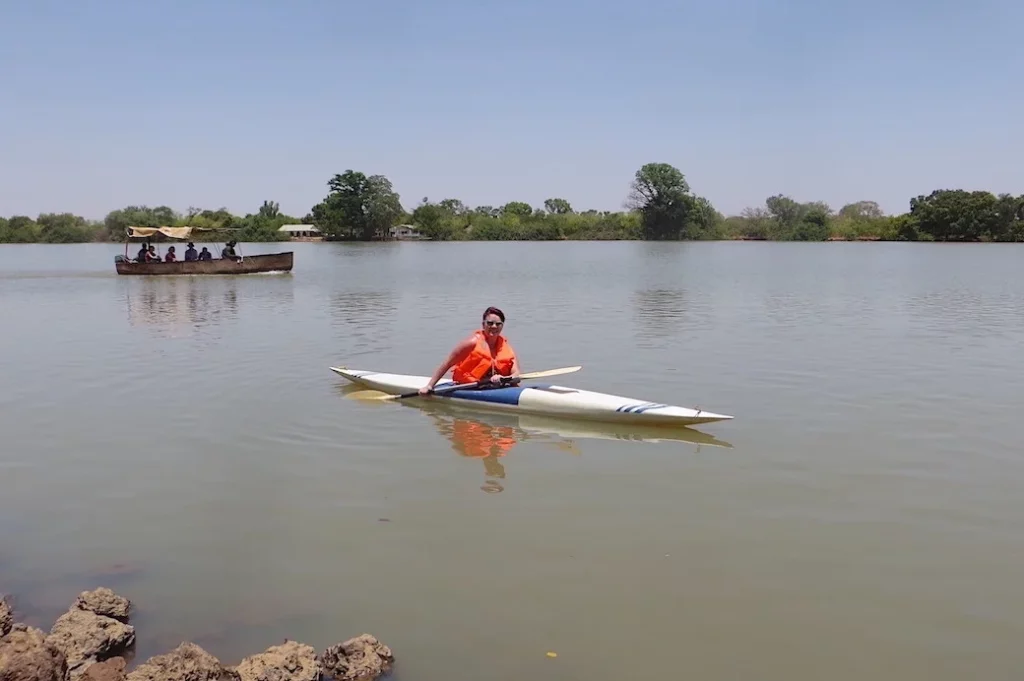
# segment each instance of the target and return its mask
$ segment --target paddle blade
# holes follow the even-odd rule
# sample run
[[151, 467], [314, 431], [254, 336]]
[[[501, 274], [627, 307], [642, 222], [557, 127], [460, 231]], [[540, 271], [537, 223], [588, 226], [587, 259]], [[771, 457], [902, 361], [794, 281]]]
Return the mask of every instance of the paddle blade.
[[541, 371], [524, 373], [520, 375], [521, 379], [541, 378], [577, 372], [582, 369], [582, 366], [574, 366]]
[[364, 401], [379, 401], [395, 397], [394, 395], [380, 391], [369, 389], [362, 390], [354, 391], [346, 396], [352, 399]]

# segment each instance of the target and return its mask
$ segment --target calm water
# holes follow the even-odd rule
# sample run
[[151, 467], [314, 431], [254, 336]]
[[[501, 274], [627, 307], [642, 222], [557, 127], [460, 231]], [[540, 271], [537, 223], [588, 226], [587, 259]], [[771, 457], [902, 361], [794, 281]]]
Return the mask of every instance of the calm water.
[[[137, 601], [140, 657], [194, 639], [229, 663], [290, 636], [321, 647], [369, 630], [394, 648], [403, 681], [558, 679], [956, 680], [1020, 678], [1024, 632], [1024, 417], [1024, 248], [1012, 245], [523, 243], [298, 245], [294, 273], [243, 278], [128, 278], [112, 272], [117, 245], [0, 247], [0, 590], [15, 591], [22, 609], [46, 627], [80, 590], [107, 583]], [[734, 414], [733, 422], [703, 426], [687, 440], [647, 442], [634, 433], [401, 404], [368, 404], [348, 398], [330, 364], [428, 375], [491, 303], [502, 307], [525, 370], [583, 364], [564, 384]], [[243, 253], [275, 250], [245, 243]], [[495, 441], [513, 445], [499, 458]]]

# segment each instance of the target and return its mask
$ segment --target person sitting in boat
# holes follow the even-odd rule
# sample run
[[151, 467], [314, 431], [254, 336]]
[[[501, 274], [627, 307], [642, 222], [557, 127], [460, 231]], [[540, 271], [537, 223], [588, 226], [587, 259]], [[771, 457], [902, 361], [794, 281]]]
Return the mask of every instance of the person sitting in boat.
[[160, 262], [160, 258], [155, 250], [155, 246], [149, 245], [146, 257], [146, 262]]
[[240, 259], [239, 258], [236, 253], [234, 247], [237, 242], [233, 241], [228, 241], [222, 251], [221, 257], [224, 259], [231, 259], [236, 261]]
[[164, 259], [165, 262], [176, 262], [175, 246], [171, 245], [168, 249], [168, 251]]
[[483, 314], [481, 328], [459, 343], [433, 374], [426, 385], [418, 391], [422, 395], [427, 395], [446, 372], [452, 368], [452, 380], [457, 384], [487, 381], [496, 386], [504, 380], [516, 384], [520, 373], [517, 356], [512, 346], [501, 333], [505, 322], [505, 314], [497, 307], [488, 307]]
[[208, 261], [212, 260], [212, 254], [209, 252], [208, 248], [204, 246], [201, 250], [198, 256], [198, 261]]
[[184, 262], [193, 261], [197, 260], [198, 254], [194, 246], [194, 243], [190, 242], [187, 244], [187, 248], [184, 254]]
[[136, 262], [142, 263], [148, 261], [147, 257], [149, 248], [147, 243], [143, 242], [139, 251], [137, 255]]

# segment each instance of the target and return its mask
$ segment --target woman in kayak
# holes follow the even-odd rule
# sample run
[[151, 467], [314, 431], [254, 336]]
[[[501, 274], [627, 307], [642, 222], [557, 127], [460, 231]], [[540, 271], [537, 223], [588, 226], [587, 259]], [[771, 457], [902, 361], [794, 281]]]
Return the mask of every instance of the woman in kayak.
[[504, 380], [516, 384], [520, 373], [517, 357], [510, 343], [501, 334], [505, 320], [504, 312], [495, 307], [489, 307], [483, 312], [482, 327], [457, 345], [435, 372], [426, 385], [419, 390], [420, 395], [428, 394], [449, 369], [453, 369], [452, 380], [458, 384], [489, 380], [495, 386]]

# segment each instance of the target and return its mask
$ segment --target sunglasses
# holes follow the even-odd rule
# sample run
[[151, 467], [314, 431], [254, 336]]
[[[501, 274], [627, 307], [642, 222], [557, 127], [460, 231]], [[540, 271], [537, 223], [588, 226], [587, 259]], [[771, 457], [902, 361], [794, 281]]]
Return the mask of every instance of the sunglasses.
[[499, 321], [484, 320], [486, 321], [482, 322], [487, 326], [503, 326], [503, 322]]

